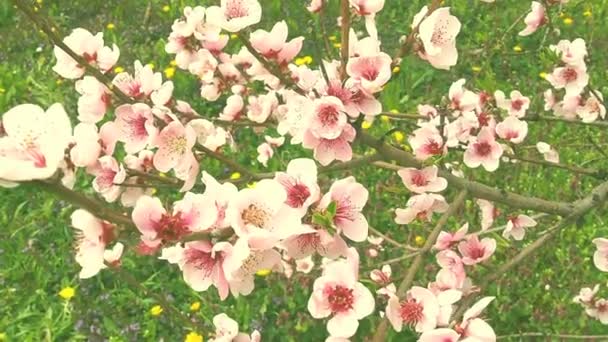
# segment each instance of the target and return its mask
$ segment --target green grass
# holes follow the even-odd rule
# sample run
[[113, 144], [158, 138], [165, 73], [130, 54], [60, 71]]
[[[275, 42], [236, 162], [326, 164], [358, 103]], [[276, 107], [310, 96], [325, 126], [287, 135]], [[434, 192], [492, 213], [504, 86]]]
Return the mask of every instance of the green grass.
[[[114, 272], [104, 271], [93, 279], [80, 281], [73, 255], [73, 235], [68, 219], [74, 208], [28, 185], [12, 190], [0, 190], [0, 334], [0, 341], [100, 341], [106, 339], [113, 341], [179, 341], [189, 332], [167, 309], [157, 318], [149, 313], [159, 300], [128, 283]], [[470, 88], [509, 91], [515, 88], [534, 98], [533, 112], [542, 110], [542, 93], [549, 85], [538, 74], [551, 71], [552, 59], [545, 47], [558, 41], [557, 36], [549, 32], [543, 49], [536, 51], [544, 35], [544, 29], [526, 39], [516, 36], [523, 23], [506, 32], [507, 28], [529, 8], [529, 1], [501, 0], [492, 5], [470, 0], [445, 1], [464, 24], [458, 42], [460, 57], [458, 66], [447, 72], [436, 70], [413, 56], [405, 58], [400, 71], [381, 96], [386, 108], [410, 113], [421, 102], [439, 103], [453, 81], [465, 77]], [[486, 293], [498, 297], [485, 313], [498, 335], [526, 332], [601, 334], [608, 329], [586, 315], [571, 299], [581, 287], [605, 282], [607, 277], [592, 266], [593, 237], [608, 236], [606, 211], [598, 211], [562, 233], [534, 256], [489, 287]], [[182, 281], [180, 271], [164, 262], [127, 253], [122, 267], [148, 290], [162, 296], [199, 322], [206, 339], [214, 329], [209, 319], [223, 311], [238, 321], [243, 332], [259, 328], [265, 341], [322, 341], [326, 335], [323, 322], [312, 319], [305, 308], [316, 272], [311, 277], [297, 273], [290, 281], [277, 274], [258, 278], [253, 295], [220, 302], [214, 289], [200, 294], [193, 291]], [[190, 1], [45, 0], [41, 10], [50, 16], [63, 33], [80, 26], [95, 32], [103, 30], [107, 42], [115, 42], [121, 49], [120, 66], [130, 70], [135, 59], [154, 64], [158, 71], [168, 67], [172, 57], [164, 53], [164, 43], [173, 20]], [[35, 103], [45, 106], [60, 101], [75, 118], [76, 96], [72, 81], [59, 82], [50, 68], [54, 63], [51, 44], [5, 0], [0, 8], [0, 114], [18, 103]], [[587, 177], [576, 177], [564, 171], [523, 164], [493, 173], [467, 171], [467, 176], [497, 187], [553, 200], [574, 201], [599, 182]], [[608, 96], [607, 22], [608, 0], [586, 1], [573, 0], [563, 9], [564, 17], [573, 18], [573, 25], [567, 25], [556, 15], [552, 16], [554, 29], [561, 31], [561, 39], [586, 38], [591, 56], [591, 83]], [[397, 226], [390, 209], [404, 205], [408, 197], [396, 174], [365, 166], [353, 173], [373, 194], [366, 209], [369, 223], [399, 240], [412, 242], [415, 236], [426, 236], [428, 225]], [[533, 123], [525, 146], [542, 139], [557, 148], [564, 163], [608, 169], [606, 158], [588, 162], [602, 156], [589, 141], [597, 142], [605, 153], [608, 131], [597, 128], [550, 123]], [[411, 19], [425, 1], [390, 1], [377, 20], [385, 49], [394, 51], [399, 36], [408, 33]], [[297, 1], [262, 0], [265, 15], [261, 27], [268, 28], [275, 20], [287, 18], [292, 35], [305, 34], [309, 19]], [[195, 80], [179, 70], [174, 79], [179, 97], [187, 99], [204, 115], [215, 116], [221, 106], [202, 101]], [[255, 160], [255, 148], [263, 139], [247, 130], [236, 131], [237, 142], [242, 142], [237, 158], [240, 163], [263, 170]], [[509, 243], [495, 234], [500, 248], [488, 268], [473, 272], [475, 278], [514, 255], [537, 234], [531, 231], [523, 242]], [[297, 148], [284, 147], [268, 166], [272, 170], [282, 169], [293, 156], [311, 155]], [[393, 121], [388, 123], [377, 120], [369, 131], [377, 136], [397, 126], [407, 135], [414, 128], [410, 123]], [[478, 229], [477, 208], [468, 201], [458, 220], [450, 220], [451, 229], [468, 220]], [[368, 336], [378, 321], [377, 315], [362, 321], [357, 336]], [[432, 257], [416, 281], [423, 285], [436, 274]], [[219, 178], [229, 173], [212, 160], [203, 166]], [[67, 302], [57, 295], [65, 286], [76, 287], [76, 296]], [[363, 257], [360, 275], [366, 279], [376, 260]], [[390, 335], [393, 341], [415, 340], [408, 332]], [[400, 255], [388, 248], [378, 258], [384, 260]], [[401, 275], [407, 264], [394, 265], [394, 274]], [[201, 310], [190, 313], [190, 304], [201, 301]], [[541, 220], [537, 233], [553, 221]], [[304, 54], [313, 54], [313, 47], [307, 41]], [[85, 188], [89, 180], [79, 177], [79, 188]], [[327, 189], [331, 179], [323, 179], [322, 188]], [[336, 32], [332, 18], [327, 27]], [[519, 46], [524, 50], [517, 54], [512, 47]], [[114, 23], [115, 29], [107, 29], [107, 23]], [[358, 153], [365, 153], [361, 146], [356, 147]], [[205, 6], [213, 1], [196, 2]], [[444, 194], [451, 199], [453, 190]], [[333, 178], [345, 176], [334, 172]]]

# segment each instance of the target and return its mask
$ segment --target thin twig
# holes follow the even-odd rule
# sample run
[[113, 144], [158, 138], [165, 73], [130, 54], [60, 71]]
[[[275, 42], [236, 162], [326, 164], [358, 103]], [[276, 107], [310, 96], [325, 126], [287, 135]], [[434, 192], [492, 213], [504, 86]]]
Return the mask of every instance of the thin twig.
[[346, 68], [349, 58], [350, 53], [349, 51], [350, 19], [350, 4], [349, 0], [341, 0], [340, 15], [341, 13], [341, 55], [340, 76], [342, 81], [346, 80]]
[[527, 332], [523, 333], [497, 336], [497, 340], [503, 339], [518, 338], [529, 337], [527, 338], [538, 337], [555, 338], [575, 340], [584, 340], [597, 341], [604, 340], [608, 339], [608, 335], [582, 335], [560, 334], [547, 333], [535, 332]]

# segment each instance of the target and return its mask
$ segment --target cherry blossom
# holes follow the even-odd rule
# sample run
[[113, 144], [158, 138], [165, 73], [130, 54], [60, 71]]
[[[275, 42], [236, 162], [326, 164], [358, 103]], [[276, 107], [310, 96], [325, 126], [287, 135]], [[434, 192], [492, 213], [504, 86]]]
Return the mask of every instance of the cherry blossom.
[[243, 333], [239, 333], [238, 323], [228, 316], [223, 313], [216, 315], [213, 319], [213, 323], [215, 327], [215, 337], [209, 340], [211, 342], [261, 342], [261, 337], [260, 333], [256, 330], [250, 335]]
[[577, 115], [581, 118], [582, 121], [587, 123], [596, 121], [598, 118], [604, 119], [606, 116], [606, 109], [603, 103], [603, 95], [597, 91], [592, 91], [588, 96], [583, 105], [578, 107], [576, 110]]
[[144, 98], [149, 96], [152, 92], [161, 88], [162, 84], [162, 75], [157, 72], [155, 73], [150, 65], [143, 66], [141, 62], [137, 60], [134, 64], [134, 72], [133, 76], [126, 72], [122, 72], [116, 75], [113, 80], [112, 83], [121, 90], [121, 91], [129, 96], [136, 98]]
[[466, 83], [466, 79], [460, 79], [452, 84], [449, 89], [449, 98], [451, 102], [451, 108], [456, 111], [455, 114], [457, 115], [461, 112], [466, 112], [474, 110], [477, 106], [479, 102], [479, 96], [471, 91], [464, 88], [464, 84]]
[[221, 147], [229, 143], [231, 138], [230, 134], [224, 128], [214, 125], [212, 122], [205, 119], [196, 119], [189, 121], [187, 125], [191, 127], [196, 134], [198, 143], [203, 146], [210, 150], [215, 151]]
[[381, 91], [383, 87], [391, 78], [391, 67], [392, 59], [388, 54], [380, 52], [371, 54], [367, 53], [356, 57], [350, 58], [347, 65], [347, 72], [350, 77], [360, 83], [362, 89], [369, 94], [373, 94]]
[[327, 323], [327, 329], [332, 337], [340, 337], [347, 338], [353, 336], [356, 332], [359, 324], [358, 321], [369, 315], [373, 312], [375, 304], [374, 298], [370, 291], [361, 283], [357, 281], [357, 277], [353, 270], [353, 265], [342, 259], [330, 263], [325, 265], [322, 276], [316, 279], [313, 286], [313, 292], [308, 302], [308, 309], [312, 316], [317, 319], [332, 316]]
[[447, 182], [445, 178], [439, 177], [437, 176], [438, 170], [437, 166], [433, 165], [420, 170], [413, 168], [405, 168], [398, 171], [398, 174], [406, 187], [411, 191], [416, 193], [433, 192], [442, 192], [447, 186]]
[[120, 184], [124, 182], [126, 177], [126, 172], [123, 166], [116, 161], [112, 156], [104, 156], [98, 159], [98, 166], [94, 172], [96, 177], [92, 184], [95, 191], [99, 192], [108, 202], [114, 202], [119, 196], [121, 191]]
[[525, 228], [529, 227], [533, 227], [537, 225], [537, 222], [532, 218], [526, 215], [520, 214], [514, 217], [510, 217], [507, 222], [506, 228], [503, 232], [503, 237], [508, 238], [512, 236], [514, 239], [519, 241], [523, 239], [525, 234]]
[[149, 106], [143, 103], [137, 103], [132, 105], [126, 104], [119, 106], [115, 111], [116, 118], [115, 122], [120, 132], [119, 140], [125, 143], [125, 148], [126, 152], [131, 154], [139, 152], [155, 139], [158, 131], [154, 123], [154, 117]]
[[338, 98], [331, 96], [327, 96], [314, 101], [313, 115], [311, 118], [310, 131], [315, 137], [325, 139], [336, 139], [341, 135], [347, 123], [347, 118], [343, 104]]
[[301, 259], [309, 256], [315, 253], [328, 258], [333, 259], [346, 255], [348, 247], [346, 243], [339, 234], [332, 235], [326, 230], [322, 228], [309, 225], [304, 225], [301, 229], [283, 241], [281, 245], [286, 251], [288, 256], [297, 259]]
[[480, 207], [481, 213], [481, 230], [484, 231], [491, 227], [494, 222], [494, 220], [498, 217], [500, 213], [497, 208], [493, 204], [493, 203], [486, 200], [481, 199], [477, 199], [476, 204]]
[[536, 1], [532, 1], [531, 8], [531, 12], [525, 17], [524, 21], [526, 25], [525, 29], [519, 32], [519, 36], [528, 36], [532, 34], [538, 30], [540, 26], [544, 25], [546, 21], [545, 12], [545, 8], [541, 3]]
[[51, 177], [59, 167], [65, 155], [65, 150], [72, 139], [72, 128], [68, 117], [62, 105], [57, 103], [50, 106], [45, 112], [41, 107], [31, 104], [23, 104], [12, 108], [2, 116], [2, 125], [5, 135], [0, 137], [0, 179], [16, 182], [37, 179], [45, 179]]
[[555, 163], [559, 163], [559, 153], [548, 144], [544, 142], [540, 141], [536, 145], [537, 150], [542, 154], [545, 160]]
[[567, 95], [579, 95], [589, 83], [589, 76], [586, 70], [586, 67], [583, 63], [582, 65], [572, 66], [565, 66], [557, 68], [550, 74], [546, 78], [555, 89], [565, 89]]
[[456, 329], [461, 335], [462, 341], [496, 341], [496, 336], [493, 330], [489, 324], [479, 317], [484, 309], [494, 300], [494, 297], [484, 297], [468, 309], [463, 316], [462, 323], [456, 325]]
[[331, 202], [336, 204], [336, 212], [333, 221], [338, 231], [343, 233], [347, 237], [353, 241], [358, 242], [364, 241], [368, 236], [368, 223], [362, 211], [368, 199], [368, 190], [361, 184], [356, 182], [355, 178], [351, 176], [337, 181], [332, 184], [328, 192], [322, 198], [319, 203], [318, 209], [323, 210], [327, 209]]
[[215, 208], [215, 214], [216, 220], [211, 228], [220, 229], [226, 228], [230, 226], [230, 219], [226, 216], [228, 207], [230, 202], [238, 193], [237, 187], [233, 184], [228, 182], [221, 184], [212, 176], [205, 171], [202, 171], [202, 181], [205, 185], [205, 191], [203, 195], [210, 198], [212, 208]]
[[251, 34], [250, 40], [252, 47], [267, 59], [275, 59], [280, 64], [286, 64], [292, 60], [301, 50], [304, 37], [299, 37], [287, 42], [288, 32], [288, 28], [285, 21], [280, 21], [274, 25], [272, 30], [268, 32], [264, 30], [257, 30]]
[[448, 328], [441, 328], [437, 329], [431, 330], [422, 333], [418, 341], [423, 342], [435, 342], [439, 341], [444, 342], [457, 342], [460, 338], [460, 334], [453, 330]]
[[[119, 48], [114, 43], [112, 48], [104, 46], [103, 33], [100, 32], [95, 35], [84, 29], [80, 28], [76, 28], [68, 36], [64, 38], [63, 43], [78, 55], [85, 59], [88, 63], [99, 68], [101, 72], [106, 72], [112, 68], [116, 63], [119, 57]], [[54, 46], [54, 53], [58, 63], [52, 69], [63, 78], [72, 79], [79, 79], [85, 74], [85, 68], [76, 61], [59, 46]]]
[[559, 54], [563, 62], [568, 65], [574, 66], [584, 64], [584, 60], [588, 53], [587, 50], [585, 41], [581, 38], [577, 38], [571, 42], [568, 40], [560, 40], [557, 45], [551, 45], [550, 48], [553, 51]]

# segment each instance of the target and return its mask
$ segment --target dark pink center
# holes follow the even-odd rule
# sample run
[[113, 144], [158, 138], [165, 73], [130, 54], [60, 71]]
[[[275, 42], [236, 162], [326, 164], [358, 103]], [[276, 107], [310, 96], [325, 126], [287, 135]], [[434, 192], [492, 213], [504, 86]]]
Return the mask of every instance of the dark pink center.
[[402, 320], [405, 324], [411, 325], [415, 325], [423, 319], [423, 306], [414, 299], [410, 299], [408, 300], [403, 300], [400, 304], [399, 313]]
[[340, 285], [337, 285], [333, 287], [329, 287], [325, 290], [331, 312], [336, 313], [345, 312], [353, 308], [354, 301], [354, 297], [353, 290]]

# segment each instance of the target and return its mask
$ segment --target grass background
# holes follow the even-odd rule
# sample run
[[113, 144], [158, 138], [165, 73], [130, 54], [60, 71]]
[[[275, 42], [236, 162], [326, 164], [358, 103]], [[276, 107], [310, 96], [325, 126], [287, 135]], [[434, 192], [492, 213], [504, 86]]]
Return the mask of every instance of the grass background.
[[[114, 272], [105, 271], [91, 280], [79, 281], [72, 251], [73, 237], [68, 218], [75, 208], [27, 185], [11, 190], [0, 190], [0, 340], [15, 341], [181, 341], [189, 330], [166, 311], [155, 317], [149, 312], [159, 301], [127, 283]], [[607, 96], [608, 26], [608, 0], [572, 1], [559, 12], [552, 8], [552, 30], [543, 29], [527, 39], [516, 35], [524, 26], [521, 22], [508, 29], [529, 7], [530, 1], [499, 0], [494, 5], [475, 0], [445, 1], [464, 24], [458, 42], [460, 57], [458, 66], [447, 72], [436, 70], [414, 57], [406, 57], [394, 80], [382, 94], [383, 107], [411, 113], [420, 102], [439, 103], [453, 81], [465, 77], [470, 88], [509, 91], [515, 88], [534, 98], [531, 112], [542, 111], [542, 93], [549, 85], [538, 74], [551, 71], [553, 60], [546, 47], [560, 39], [586, 38], [591, 58], [591, 84]], [[608, 280], [592, 266], [593, 238], [608, 235], [606, 211], [597, 211], [562, 233], [535, 256], [489, 287], [487, 293], [498, 297], [485, 313], [498, 335], [528, 332], [583, 334], [604, 334], [608, 328], [589, 318], [570, 299], [583, 287]], [[182, 281], [179, 270], [161, 261], [126, 253], [123, 268], [150, 290], [163, 296], [199, 324], [199, 333], [207, 338], [214, 330], [209, 318], [223, 311], [238, 321], [242, 331], [260, 330], [265, 341], [322, 341], [326, 335], [323, 322], [312, 320], [305, 308], [316, 272], [309, 277], [298, 273], [287, 282], [278, 273], [256, 279], [256, 291], [248, 297], [220, 302], [214, 290], [197, 294]], [[120, 66], [130, 71], [135, 58], [154, 65], [159, 72], [165, 70], [173, 57], [163, 53], [171, 23], [187, 4], [211, 5], [216, 1], [72, 0], [40, 1], [41, 11], [49, 15], [63, 33], [80, 26], [94, 32], [103, 31], [106, 42], [115, 42], [121, 49]], [[0, 12], [0, 114], [20, 103], [35, 103], [44, 106], [60, 101], [75, 118], [77, 97], [71, 81], [61, 81], [50, 69], [54, 63], [51, 44], [7, 1], [1, 1]], [[574, 176], [560, 170], [521, 164], [491, 173], [467, 170], [467, 176], [497, 187], [555, 200], [574, 201], [599, 182], [589, 177]], [[606, 129], [543, 122], [531, 124], [528, 142], [520, 151], [535, 157], [533, 144], [540, 139], [558, 148], [563, 162], [606, 170]], [[390, 209], [404, 205], [408, 196], [394, 173], [367, 167], [353, 172], [359, 181], [370, 188], [371, 198], [366, 210], [371, 224], [401, 241], [413, 242], [416, 236], [426, 236], [428, 225], [397, 226]], [[377, 19], [384, 47], [388, 52], [396, 48], [398, 37], [409, 32], [409, 22], [426, 1], [389, 1]], [[312, 24], [300, 1], [261, 0], [265, 16], [259, 27], [269, 29], [276, 20], [286, 19], [292, 36], [306, 33]], [[203, 115], [216, 116], [222, 105], [205, 103], [198, 95], [198, 85], [188, 74], [178, 71], [173, 79], [179, 98], [188, 99]], [[245, 128], [234, 133], [241, 146], [235, 157], [242, 163], [263, 171], [255, 159], [255, 147], [264, 139]], [[523, 242], [508, 242], [496, 235], [499, 246], [494, 262], [508, 259], [536, 236], [533, 230]], [[283, 147], [269, 165], [270, 170], [282, 169], [290, 158], [311, 154], [298, 148]], [[414, 128], [408, 121], [376, 122], [369, 130], [377, 136], [397, 126], [406, 136]], [[458, 219], [450, 222], [451, 229], [468, 220], [474, 228], [479, 226], [477, 208], [469, 201]], [[375, 316], [362, 321], [355, 342], [370, 334], [379, 318]], [[431, 257], [426, 268], [419, 273], [419, 284], [425, 284], [437, 272]], [[203, 167], [219, 177], [231, 173], [212, 160]], [[376, 261], [363, 257], [361, 275], [373, 291], [367, 276]], [[57, 295], [66, 286], [76, 287], [76, 296], [67, 302]], [[389, 335], [395, 341], [413, 341], [415, 336], [407, 332]], [[379, 257], [384, 260], [401, 255], [388, 247]], [[338, 36], [334, 19], [328, 16], [326, 26]], [[406, 263], [393, 266], [396, 277], [407, 267]], [[471, 274], [476, 277], [494, 268], [492, 264]], [[91, 179], [80, 176], [78, 188], [85, 188]], [[302, 55], [313, 54], [313, 46], [307, 41]], [[552, 222], [544, 219], [535, 231], [541, 231]], [[189, 310], [193, 302], [201, 302], [200, 310]], [[345, 173], [333, 173], [332, 178], [343, 177]], [[321, 181], [327, 190], [330, 178]], [[357, 145], [357, 153], [368, 152]], [[238, 49], [236, 41], [228, 49]], [[504, 214], [514, 213], [502, 207]], [[331, 1], [334, 14], [336, 1]]]

